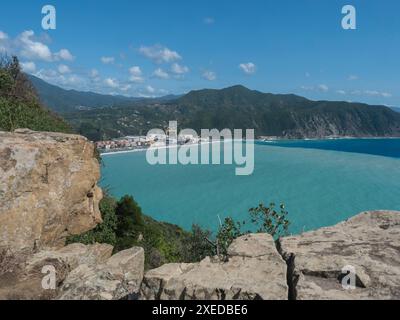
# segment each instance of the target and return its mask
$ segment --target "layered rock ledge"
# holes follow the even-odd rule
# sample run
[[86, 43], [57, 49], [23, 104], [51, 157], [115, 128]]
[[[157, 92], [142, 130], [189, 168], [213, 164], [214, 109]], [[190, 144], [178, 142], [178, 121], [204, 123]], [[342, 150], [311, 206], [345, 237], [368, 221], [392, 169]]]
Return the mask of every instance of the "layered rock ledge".
[[[331, 227], [323, 228], [297, 236], [283, 238], [280, 242], [280, 252], [287, 261], [289, 268], [289, 281], [292, 299], [306, 300], [323, 299], [335, 300], [352, 299], [400, 299], [400, 212], [386, 211], [374, 211], [362, 213], [346, 221]], [[354, 290], [344, 290], [342, 286], [343, 268], [350, 270], [354, 269], [356, 278]]]

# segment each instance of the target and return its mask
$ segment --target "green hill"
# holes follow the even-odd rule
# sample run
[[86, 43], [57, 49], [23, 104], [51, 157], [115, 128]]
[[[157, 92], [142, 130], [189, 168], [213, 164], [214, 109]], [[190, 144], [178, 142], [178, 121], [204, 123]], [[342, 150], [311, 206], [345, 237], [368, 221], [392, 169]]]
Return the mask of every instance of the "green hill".
[[352, 103], [337, 101], [313, 101], [294, 95], [277, 95], [253, 91], [241, 86], [236, 86], [221, 90], [204, 90], [191, 92], [176, 102], [179, 110], [187, 115], [188, 121], [184, 124], [194, 129], [205, 128], [254, 128], [258, 135], [277, 136], [291, 138], [310, 138], [332, 136], [400, 136], [400, 115], [389, 108], [382, 106], [372, 106], [360, 103]]
[[400, 114], [384, 106], [373, 106], [361, 103], [350, 103], [342, 101], [312, 101], [296, 95], [279, 95], [250, 90], [242, 86], [236, 86], [225, 89], [193, 91], [182, 97], [174, 100], [163, 102], [140, 101], [132, 104], [128, 107], [116, 107], [70, 113], [64, 115], [65, 119], [70, 122], [77, 131], [93, 140], [99, 140], [135, 134], [145, 135], [152, 128], [167, 128], [169, 120], [177, 120], [180, 128], [191, 128], [196, 130], [216, 128], [243, 129], [250, 128], [255, 129], [257, 136], [277, 136], [285, 138], [320, 138], [330, 136], [376, 137], [395, 136], [400, 136]]
[[67, 90], [54, 85], [52, 85], [32, 75], [28, 75], [29, 78], [39, 95], [41, 102], [56, 112], [61, 114], [73, 112], [81, 110], [88, 110], [102, 108], [130, 106], [136, 102], [143, 101], [152, 102], [167, 101], [177, 98], [173, 95], [170, 95], [156, 99], [144, 98], [107, 95], [90, 92], [86, 92], [74, 90]]
[[37, 131], [71, 132], [71, 127], [66, 122], [51, 111], [42, 106], [35, 91], [27, 77], [21, 71], [20, 66], [17, 58], [4, 57], [0, 59], [0, 130], [7, 131], [12, 131], [18, 128], [26, 128]]

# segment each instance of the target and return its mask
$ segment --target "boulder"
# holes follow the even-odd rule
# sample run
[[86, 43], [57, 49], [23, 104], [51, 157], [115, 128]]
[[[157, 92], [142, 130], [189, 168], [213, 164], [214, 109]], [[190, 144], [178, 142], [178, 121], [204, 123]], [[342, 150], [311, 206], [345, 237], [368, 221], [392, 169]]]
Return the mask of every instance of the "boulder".
[[[95, 266], [99, 264], [104, 263], [110, 258], [113, 250], [112, 246], [105, 244], [84, 245], [82, 244], [72, 244], [61, 249], [52, 251], [42, 251], [33, 255], [24, 256], [20, 254], [13, 257], [9, 250], [8, 253], [7, 261], [3, 260], [2, 266], [8, 265], [7, 269], [0, 272], [0, 300], [5, 299], [55, 299], [59, 293], [60, 286], [64, 281], [70, 272], [80, 265], [85, 264], [91, 266]], [[55, 274], [55, 289], [44, 288], [42, 283], [49, 270], [54, 270]]]
[[104, 263], [112, 256], [113, 246], [106, 244], [101, 244], [87, 245], [76, 243], [77, 244], [72, 244], [57, 250], [52, 251], [48, 250], [41, 251], [28, 258], [26, 265], [27, 272], [34, 270], [40, 270], [47, 265], [63, 265], [67, 270], [71, 271], [79, 266], [79, 265], [84, 264], [91, 266]]
[[6, 247], [14, 251], [31, 251], [49, 248], [59, 248], [63, 246], [67, 236], [83, 233], [95, 227], [101, 220], [98, 204], [102, 197], [101, 189], [96, 184], [100, 177], [100, 166], [94, 155], [94, 145], [82, 136], [57, 133], [34, 132], [27, 130], [18, 130], [12, 133], [6, 132], [0, 132], [0, 247]]
[[[381, 211], [363, 213], [335, 226], [320, 229], [297, 236], [283, 238], [280, 242], [280, 251], [289, 264], [289, 280], [292, 298], [302, 300], [341, 299], [400, 299], [400, 212]], [[345, 285], [350, 284], [348, 274], [355, 272], [353, 290]]]
[[96, 265], [81, 264], [68, 275], [63, 283], [59, 297], [60, 300], [116, 300], [128, 298], [134, 298], [138, 295], [144, 272], [144, 249], [137, 247], [120, 252], [109, 258], [105, 263]]
[[286, 282], [286, 264], [277, 251], [272, 236], [265, 234], [251, 234], [235, 239], [228, 251], [228, 261], [224, 262], [217, 259], [207, 258], [199, 263], [189, 264], [169, 264], [147, 272], [143, 280], [141, 291], [141, 299], [147, 299], [176, 300], [180, 299], [187, 300], [207, 299], [216, 300], [235, 299], [239, 300], [248, 299], [260, 299], [277, 300], [288, 299], [288, 288]]

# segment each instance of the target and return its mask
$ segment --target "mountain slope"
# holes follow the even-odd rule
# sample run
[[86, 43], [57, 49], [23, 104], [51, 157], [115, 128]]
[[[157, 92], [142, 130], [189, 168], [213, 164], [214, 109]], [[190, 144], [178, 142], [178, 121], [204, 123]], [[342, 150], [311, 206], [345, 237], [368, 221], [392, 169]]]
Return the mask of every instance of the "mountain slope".
[[[384, 106], [372, 106], [360, 103], [351, 103], [340, 101], [312, 101], [299, 96], [265, 93], [248, 89], [242, 86], [236, 86], [219, 90], [208, 89], [190, 92], [178, 98], [174, 96], [155, 99], [146, 99], [117, 97], [62, 89], [48, 84], [37, 78], [33, 81], [43, 102], [62, 113], [64, 118], [72, 124], [75, 130], [93, 140], [100, 140], [136, 134], [145, 135], [151, 128], [167, 128], [169, 120], [177, 120], [180, 128], [192, 128], [199, 132], [204, 128], [255, 129], [256, 136], [276, 136], [286, 138], [318, 138], [330, 136], [380, 137], [391, 136], [400, 136], [400, 114]], [[89, 110], [80, 110], [79, 106], [87, 106]]]
[[188, 117], [183, 120], [185, 125], [198, 130], [202, 128], [255, 128], [257, 135], [265, 135], [292, 138], [314, 138], [330, 136], [400, 136], [400, 115], [389, 108], [382, 106], [372, 106], [360, 103], [320, 101], [313, 101], [294, 95], [277, 95], [253, 91], [241, 86], [237, 86], [220, 90], [208, 90], [194, 91], [176, 101], [179, 110]]
[[97, 93], [63, 89], [57, 86], [48, 83], [30, 74], [29, 77], [40, 97], [42, 102], [52, 110], [59, 113], [65, 113], [83, 110], [87, 110], [99, 108], [104, 108], [116, 106], [120, 107], [132, 105], [133, 103], [144, 100], [162, 102], [168, 101], [177, 98], [177, 96], [171, 95], [158, 98], [146, 98], [130, 97], [109, 95], [97, 94]]
[[35, 91], [27, 77], [21, 71], [17, 57], [10, 58], [6, 57], [0, 63], [0, 131], [12, 131], [19, 128], [27, 128], [32, 130], [41, 131], [71, 132], [71, 127], [61, 118], [40, 104], [39, 100]]
[[52, 110], [59, 113], [72, 112], [81, 109], [87, 109], [109, 107], [116, 105], [122, 105], [140, 100], [139, 98], [129, 98], [121, 96], [104, 95], [91, 92], [84, 92], [73, 90], [66, 90], [50, 84], [35, 76], [29, 75], [30, 80], [38, 93], [42, 102]]

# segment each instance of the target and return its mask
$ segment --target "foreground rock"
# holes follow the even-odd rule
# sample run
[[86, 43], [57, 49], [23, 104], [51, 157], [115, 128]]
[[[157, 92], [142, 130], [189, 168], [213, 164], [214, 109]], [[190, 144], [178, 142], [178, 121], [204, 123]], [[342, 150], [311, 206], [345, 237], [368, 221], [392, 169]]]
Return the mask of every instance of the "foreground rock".
[[101, 220], [98, 203], [102, 197], [101, 189], [96, 184], [100, 177], [100, 170], [98, 161], [94, 158], [94, 146], [82, 136], [54, 133], [42, 133], [25, 130], [20, 130], [13, 133], [0, 132], [0, 247], [7, 247], [14, 251], [26, 250], [30, 251], [45, 248], [63, 246], [66, 236], [79, 234], [94, 228]]
[[[138, 297], [144, 271], [144, 252], [142, 248], [134, 248], [120, 252], [111, 257], [113, 247], [105, 244], [86, 245], [78, 244], [73, 244], [56, 251], [43, 251], [30, 257], [25, 261], [20, 261], [6, 272], [0, 273], [0, 300], [16, 299], [21, 300], [55, 299], [72, 300], [116, 300], [128, 297]], [[55, 287], [51, 288], [46, 280], [50, 271], [54, 271]]]
[[[289, 273], [291, 285], [291, 298], [305, 299], [400, 299], [400, 212], [380, 211], [363, 213], [347, 221], [332, 227], [324, 228], [298, 236], [281, 239], [281, 251], [284, 257], [288, 260], [290, 267]], [[341, 269], [347, 266], [354, 267], [356, 274], [356, 290], [344, 290], [342, 286], [343, 274]]]
[[82, 264], [71, 272], [67, 277], [61, 289], [61, 294], [59, 299], [66, 300], [117, 300], [130, 297], [134, 298], [138, 296], [141, 283], [143, 278], [144, 270], [144, 250], [141, 248], [132, 248], [118, 253], [110, 258], [103, 264], [94, 265]]
[[93, 228], [102, 221], [98, 205], [102, 197], [102, 191], [96, 184], [100, 176], [99, 164], [94, 155], [94, 145], [82, 136], [53, 133], [43, 133], [26, 130], [19, 130], [13, 133], [0, 132], [0, 299], [119, 299], [129, 296], [133, 297], [138, 295], [144, 272], [144, 253], [142, 248], [133, 248], [112, 256], [113, 247], [106, 244], [85, 245], [81, 244], [74, 244], [64, 247], [66, 236], [84, 233]]
[[[2, 266], [8, 268], [0, 273], [0, 299], [55, 299], [59, 294], [59, 290], [60, 286], [65, 280], [71, 271], [83, 264], [90, 266], [95, 266], [106, 262], [111, 256], [113, 250], [112, 246], [105, 244], [86, 245], [80, 244], [72, 244], [61, 249], [52, 251], [42, 251], [36, 254], [29, 256], [20, 255], [14, 256], [10, 252], [8, 260], [2, 260]], [[55, 288], [48, 286], [43, 286], [43, 280], [50, 272], [55, 272]]]
[[229, 249], [229, 262], [214, 261], [208, 257], [200, 263], [190, 264], [168, 264], [154, 270], [147, 272], [144, 278], [141, 291], [142, 299], [160, 299], [164, 300], [189, 299], [211, 299], [215, 300], [246, 299], [288, 299], [288, 288], [286, 284], [286, 264], [277, 251], [272, 237], [265, 234], [258, 234], [245, 236], [235, 240]]

